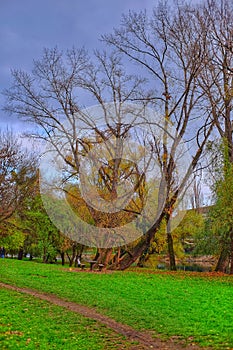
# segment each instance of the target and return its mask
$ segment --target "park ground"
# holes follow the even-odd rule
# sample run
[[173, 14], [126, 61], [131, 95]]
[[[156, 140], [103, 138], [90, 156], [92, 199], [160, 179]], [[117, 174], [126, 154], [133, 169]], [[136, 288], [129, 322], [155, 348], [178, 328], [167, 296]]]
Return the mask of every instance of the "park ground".
[[228, 275], [209, 273], [191, 273], [183, 272], [173, 273], [142, 269], [134, 269], [124, 272], [92, 272], [88, 270], [72, 269], [58, 265], [46, 265], [35, 262], [21, 261], [10, 259], [0, 259], [0, 296], [1, 300], [0, 323], [0, 338], [2, 349], [81, 349], [85, 350], [112, 349], [178, 349], [233, 349], [233, 315], [232, 311], [233, 293], [233, 277]]

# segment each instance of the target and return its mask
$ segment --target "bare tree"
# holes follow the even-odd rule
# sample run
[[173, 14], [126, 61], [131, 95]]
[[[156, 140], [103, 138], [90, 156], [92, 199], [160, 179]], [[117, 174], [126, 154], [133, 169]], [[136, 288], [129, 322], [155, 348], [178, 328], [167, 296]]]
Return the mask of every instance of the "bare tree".
[[211, 109], [211, 116], [220, 135], [227, 143], [229, 154], [229, 160], [233, 163], [232, 115], [231, 117], [233, 93], [232, 95], [233, 77], [231, 69], [233, 65], [233, 54], [232, 50], [233, 34], [233, 27], [232, 2], [227, 0], [222, 0], [219, 2], [213, 1], [207, 1], [206, 5], [198, 13], [199, 25], [206, 34], [206, 57], [202, 73], [198, 79], [198, 83], [203, 91], [204, 92], [205, 100], [204, 100], [206, 108]]
[[[133, 138], [135, 142], [146, 142], [135, 130], [146, 120], [142, 118], [146, 103], [145, 92], [143, 95], [141, 86], [146, 80], [125, 74], [119, 55], [95, 52], [95, 65], [83, 50], [72, 50], [67, 52], [66, 59], [56, 48], [54, 50], [45, 50], [42, 60], [36, 61], [32, 76], [20, 71], [13, 71], [14, 84], [10, 90], [5, 92], [8, 98], [7, 110], [16, 114], [28, 121], [34, 123], [40, 127], [39, 131], [34, 136], [44, 140], [53, 146], [65, 165], [65, 175], [63, 179], [63, 190], [67, 193], [68, 199], [75, 197], [71, 187], [79, 188], [81, 177], [80, 163], [87, 155], [93, 167], [97, 167], [97, 177], [91, 179], [88, 173], [83, 174], [83, 178], [88, 178], [89, 184], [96, 187], [101, 193], [102, 199], [105, 198], [109, 204], [115, 200], [117, 195], [117, 187], [119, 183], [131, 181], [131, 185], [137, 195], [120, 213], [102, 213], [94, 207], [97, 202], [92, 194], [92, 203], [80, 202], [78, 191], [76, 191], [76, 200], [83, 209], [90, 221], [100, 228], [115, 227], [119, 222], [123, 223], [130, 217], [140, 214], [143, 198], [145, 194], [142, 190], [144, 182], [144, 174], [138, 167], [136, 163], [138, 156], [132, 161], [123, 158], [136, 155], [136, 150], [128, 148], [127, 153], [123, 145], [132, 137], [132, 129], [134, 128]], [[92, 103], [98, 103], [97, 109], [87, 108], [79, 101], [79, 95], [85, 96], [90, 99]], [[136, 108], [129, 104], [136, 99], [143, 102], [138, 104]], [[150, 156], [143, 164], [146, 169], [150, 161]], [[93, 152], [99, 147], [100, 152], [96, 157]], [[100, 253], [100, 262], [105, 262]], [[97, 166], [101, 160], [103, 166]], [[102, 145], [106, 144], [105, 151]], [[132, 115], [129, 120], [128, 115]]]
[[[143, 253], [153, 239], [163, 217], [167, 222], [167, 238], [171, 269], [175, 269], [175, 261], [172, 235], [169, 222], [177, 204], [178, 198], [184, 190], [192, 173], [198, 165], [203, 149], [212, 129], [209, 112], [203, 109], [201, 104], [204, 94], [198, 86], [198, 78], [202, 71], [206, 56], [206, 37], [200, 28], [196, 16], [196, 8], [186, 5], [176, 5], [172, 10], [160, 4], [150, 19], [145, 12], [137, 13], [132, 12], [127, 16], [123, 16], [123, 23], [121, 29], [116, 29], [112, 35], [103, 36], [104, 40], [146, 71], [151, 80], [152, 90], [152, 101], [157, 109], [164, 117], [163, 122], [164, 134], [161, 148], [155, 142], [154, 146], [162, 171], [165, 175], [167, 186], [167, 199], [160, 218], [151, 228], [130, 254], [121, 261], [122, 269]], [[188, 141], [192, 151], [192, 160], [188, 169], [182, 178], [176, 179], [176, 166], [178, 147], [184, 139]], [[167, 132], [171, 122], [176, 131], [172, 145], [168, 145]]]
[[[103, 166], [97, 166], [97, 156], [90, 157], [91, 161], [98, 169], [95, 184], [104, 199], [110, 198], [109, 207], [116, 197], [116, 188], [121, 178], [127, 179], [132, 175], [130, 182], [137, 196], [130, 208], [124, 207], [121, 213], [139, 216], [143, 207], [145, 171], [148, 167], [152, 158], [157, 162], [162, 180], [154, 187], [158, 186], [158, 206], [153, 213], [153, 223], [143, 231], [143, 236], [134, 243], [118, 249], [116, 256], [112, 260], [111, 268], [125, 269], [140, 257], [150, 245], [163, 219], [167, 222], [167, 236], [171, 269], [176, 269], [171, 228], [171, 221], [179, 204], [179, 198], [184, 194], [212, 130], [211, 112], [201, 107], [204, 93], [197, 84], [206, 58], [205, 37], [198, 26], [193, 6], [178, 6], [172, 14], [166, 6], [160, 6], [149, 19], [146, 13], [131, 13], [123, 18], [123, 27], [104, 38], [117, 51], [109, 54], [96, 52], [93, 63], [84, 50], [68, 50], [66, 57], [56, 49], [46, 50], [41, 61], [36, 61], [32, 76], [20, 71], [13, 71], [14, 85], [6, 93], [8, 100], [7, 110], [42, 127], [38, 136], [51, 143], [66, 165], [66, 181], [72, 177], [72, 184], [79, 185], [81, 173], [80, 166], [83, 159], [105, 144], [111, 157], [103, 157]], [[122, 155], [122, 144], [133, 136], [139, 146], [148, 147], [150, 156], [144, 158], [144, 167], [142, 172], [132, 161], [127, 163]], [[114, 215], [101, 215], [93, 209], [94, 197], [91, 203], [87, 203], [87, 208], [92, 219], [98, 227], [108, 226], [106, 221], [120, 220]], [[122, 53], [141, 67], [140, 71], [148, 79], [126, 74], [121, 59]], [[86, 95], [90, 101], [98, 101], [98, 114], [94, 114], [81, 102]], [[145, 115], [145, 111], [148, 104], [154, 108], [158, 117]], [[112, 250], [102, 252], [106, 263], [110, 261]], [[146, 124], [148, 133], [138, 132], [136, 128]], [[129, 108], [132, 101], [137, 103], [137, 108]], [[100, 125], [99, 112], [104, 123], [104, 127]], [[131, 115], [130, 123], [126, 118], [130, 111]], [[161, 131], [158, 138], [156, 132], [159, 127]], [[134, 148], [134, 155], [138, 153], [139, 148]], [[149, 92], [145, 80], [149, 80]], [[188, 157], [187, 147], [192, 155]], [[112, 102], [110, 109], [108, 102]]]

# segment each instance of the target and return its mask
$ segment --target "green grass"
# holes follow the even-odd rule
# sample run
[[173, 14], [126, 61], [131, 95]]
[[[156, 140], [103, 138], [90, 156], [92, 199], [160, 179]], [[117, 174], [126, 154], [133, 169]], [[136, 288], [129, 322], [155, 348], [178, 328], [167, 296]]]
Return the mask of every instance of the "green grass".
[[81, 273], [71, 272], [66, 269], [53, 265], [46, 265], [30, 262], [22, 262], [15, 260], [5, 259], [0, 261], [0, 281], [8, 283], [28, 287], [55, 294], [61, 297], [86, 305], [94, 307], [101, 312], [119, 321], [129, 325], [139, 330], [151, 330], [162, 337], [178, 336], [182, 339], [198, 342], [201, 346], [211, 346], [215, 349], [233, 349], [233, 277], [204, 277], [200, 274], [157, 274], [129, 272], [118, 272], [110, 274]]
[[44, 301], [39, 300], [30, 296], [8, 290], [0, 289], [1, 310], [0, 311], [0, 339], [1, 349], [42, 349], [46, 350], [51, 349], [63, 349], [96, 350], [114, 349], [118, 348], [127, 349], [129, 344], [124, 341], [122, 337], [96, 322], [64, 309]]

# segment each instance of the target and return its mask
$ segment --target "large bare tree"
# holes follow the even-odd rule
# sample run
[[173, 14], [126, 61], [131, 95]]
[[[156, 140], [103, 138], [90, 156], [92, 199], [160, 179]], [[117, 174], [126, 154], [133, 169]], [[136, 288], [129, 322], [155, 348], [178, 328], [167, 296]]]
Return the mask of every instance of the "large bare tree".
[[[204, 93], [198, 85], [198, 80], [203, 68], [206, 57], [206, 35], [200, 27], [197, 18], [198, 8], [184, 4], [180, 5], [177, 2], [173, 8], [169, 8], [161, 3], [155, 10], [150, 19], [145, 12], [138, 13], [130, 12], [128, 16], [124, 16], [121, 29], [115, 29], [114, 34], [102, 37], [108, 44], [116, 48], [119, 52], [144, 69], [151, 82], [152, 98], [155, 107], [163, 117], [164, 136], [161, 149], [154, 145], [162, 171], [165, 175], [167, 186], [167, 199], [161, 216], [130, 254], [135, 258], [143, 253], [153, 239], [161, 218], [165, 218], [167, 222], [167, 238], [171, 269], [175, 269], [175, 260], [170, 222], [171, 216], [177, 204], [178, 198], [184, 190], [192, 173], [197, 167], [204, 147], [213, 127], [213, 123], [210, 119], [210, 112], [202, 107]], [[187, 141], [191, 150], [192, 158], [190, 165], [182, 176], [176, 179], [176, 166], [175, 161], [179, 146], [183, 139]], [[167, 133], [169, 122], [173, 125], [176, 131], [171, 147], [168, 147]], [[122, 268], [132, 262], [132, 257], [128, 255], [122, 261]]]
[[[98, 189], [108, 205], [116, 199], [118, 184], [124, 182], [130, 184], [137, 194], [129, 206], [124, 208], [123, 213], [119, 210], [119, 215], [111, 211], [102, 214], [96, 207], [99, 197], [95, 200], [91, 193], [92, 203], [82, 203], [76, 190], [76, 200], [91, 223], [100, 228], [115, 227], [117, 220], [121, 224], [127, 221], [126, 216], [134, 216], [139, 213], [145, 193], [142, 189], [144, 181], [144, 175], [136, 163], [138, 159], [137, 150], [132, 148], [127, 150], [125, 146], [133, 133], [134, 142], [143, 148], [145, 141], [142, 136], [135, 128], [145, 123], [144, 110], [148, 96], [143, 93], [141, 87], [146, 79], [126, 74], [119, 56], [113, 53], [108, 56], [104, 53], [95, 52], [95, 63], [92, 62], [84, 50], [69, 50], [65, 58], [57, 49], [45, 50], [42, 60], [36, 61], [32, 75], [19, 71], [13, 71], [14, 84], [10, 90], [5, 92], [8, 97], [7, 110], [17, 114], [22, 118], [39, 126], [38, 133], [32, 135], [48, 142], [64, 162], [66, 171], [63, 180], [64, 189], [71, 203], [75, 198], [72, 186], [79, 188], [82, 175]], [[93, 179], [87, 173], [83, 174], [79, 167], [86, 156], [97, 170], [98, 177]], [[85, 108], [84, 102], [80, 101], [80, 95], [85, 102], [98, 105], [97, 107]], [[143, 101], [135, 107], [130, 103], [136, 99]], [[144, 158], [144, 167], [147, 168], [151, 157]], [[99, 153], [94, 156], [94, 151], [99, 148]], [[102, 163], [100, 167], [99, 164], [101, 158]]]
[[[109, 201], [109, 207], [116, 197], [116, 188], [122, 178], [126, 182], [132, 176], [128, 183], [136, 193], [130, 207], [124, 206], [120, 220], [126, 220], [126, 215], [140, 217], [144, 203], [145, 170], [150, 166], [151, 159], [155, 160], [161, 176], [159, 184], [147, 179], [149, 190], [157, 188], [158, 205], [152, 208], [152, 223], [143, 230], [143, 234], [135, 243], [119, 248], [115, 257], [110, 260], [112, 252], [111, 248], [102, 252], [102, 263], [111, 262], [111, 268], [125, 269], [138, 259], [149, 247], [163, 219], [167, 222], [167, 236], [171, 268], [176, 269], [171, 229], [173, 216], [199, 162], [204, 148], [212, 129], [211, 111], [202, 107], [204, 93], [198, 84], [206, 58], [206, 37], [199, 26], [196, 16], [196, 9], [190, 6], [182, 5], [171, 10], [161, 5], [154, 12], [150, 19], [146, 13], [131, 13], [123, 18], [122, 27], [103, 39], [113, 46], [115, 52], [105, 53], [96, 52], [94, 61], [90, 59], [84, 50], [69, 50], [65, 56], [58, 49], [46, 50], [41, 60], [36, 61], [32, 75], [19, 71], [13, 71], [14, 84], [6, 93], [8, 100], [6, 109], [29, 121], [37, 124], [40, 128], [38, 136], [51, 144], [66, 165], [65, 180], [73, 179], [69, 184], [74, 186], [74, 178], [78, 189], [83, 174], [80, 168], [83, 160], [88, 157], [98, 172], [91, 185], [97, 186], [101, 198]], [[90, 192], [93, 203], [86, 202], [85, 215], [90, 215], [97, 227], [107, 227], [106, 218], [112, 222], [120, 219], [114, 213], [108, 216], [99, 213], [93, 205], [95, 199]], [[126, 75], [123, 63], [128, 58], [139, 67], [140, 78], [137, 74]], [[136, 142], [138, 147], [130, 147], [127, 151], [135, 161], [127, 162], [122, 153], [122, 146], [130, 139]], [[141, 154], [143, 149], [149, 150], [143, 160], [143, 169], [138, 169], [136, 153]], [[98, 165], [99, 159], [95, 156], [94, 149], [102, 150], [102, 144], [106, 144], [102, 155], [102, 166]], [[97, 113], [86, 106], [94, 103], [98, 103]], [[145, 112], [148, 105], [157, 112], [149, 115]], [[89, 167], [90, 173], [85, 174], [89, 183], [91, 171]], [[131, 108], [131, 102], [137, 103], [137, 107]], [[110, 155], [105, 157], [106, 148]], [[157, 129], [161, 129], [158, 137]], [[76, 200], [81, 200], [77, 195]]]

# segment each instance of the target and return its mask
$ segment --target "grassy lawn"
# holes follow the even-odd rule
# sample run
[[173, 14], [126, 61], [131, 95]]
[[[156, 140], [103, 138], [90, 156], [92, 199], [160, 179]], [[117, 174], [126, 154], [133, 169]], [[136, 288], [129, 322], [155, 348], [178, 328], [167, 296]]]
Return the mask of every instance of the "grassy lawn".
[[120, 336], [115, 334], [110, 330], [94, 321], [83, 317], [77, 314], [51, 304], [23, 294], [7, 290], [0, 289], [1, 310], [0, 311], [0, 339], [1, 349], [42, 349], [46, 350], [51, 349], [70, 349], [93, 350], [118, 349], [127, 349], [129, 344]]
[[121, 322], [141, 330], [145, 329], [154, 331], [156, 335], [163, 337], [177, 336], [181, 338], [196, 342], [203, 346], [211, 346], [215, 349], [233, 349], [233, 277], [214, 277], [210, 276], [204, 277], [200, 274], [186, 274], [182, 273], [172, 274], [157, 274], [130, 272], [117, 272], [109, 274], [83, 273], [73, 272], [56, 265], [45, 265], [32, 262], [27, 262], [8, 259], [0, 259], [0, 278], [2, 282], [23, 286], [55, 294], [59, 296], [78, 303], [94, 307], [99, 311]]

